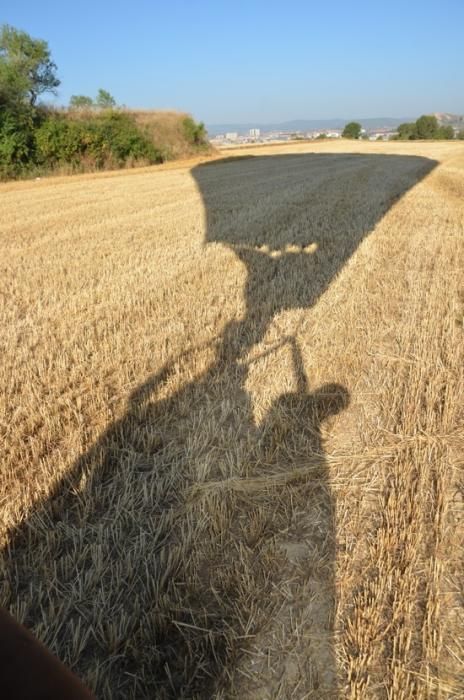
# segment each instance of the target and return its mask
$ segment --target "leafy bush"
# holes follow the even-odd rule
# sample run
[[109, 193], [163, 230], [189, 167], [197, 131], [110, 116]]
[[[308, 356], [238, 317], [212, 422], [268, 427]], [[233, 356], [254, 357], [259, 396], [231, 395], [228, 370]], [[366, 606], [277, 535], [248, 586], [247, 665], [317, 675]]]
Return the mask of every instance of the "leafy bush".
[[89, 146], [89, 151], [99, 165], [104, 165], [106, 160], [110, 160], [119, 165], [123, 165], [128, 161], [146, 161], [150, 163], [162, 162], [161, 152], [154, 145], [146, 134], [136, 125], [135, 121], [130, 115], [119, 112], [110, 111], [90, 121], [91, 128], [88, 132], [94, 137]]
[[437, 133], [439, 128], [437, 119], [435, 116], [423, 115], [415, 121], [415, 131], [418, 139], [431, 139], [436, 138]]
[[51, 116], [40, 126], [35, 135], [37, 147], [37, 157], [39, 162], [48, 166], [52, 167], [60, 163], [68, 163], [77, 165], [85, 150], [86, 145], [84, 135], [84, 125], [78, 122], [68, 120], [63, 117], [55, 116]]
[[403, 123], [398, 126], [398, 140], [413, 140], [417, 138], [416, 127], [415, 123], [411, 122]]
[[436, 138], [445, 140], [449, 140], [454, 139], [454, 130], [452, 126], [442, 126], [438, 128], [435, 139]]
[[161, 152], [157, 149], [149, 138], [135, 123], [129, 115], [118, 112], [109, 111], [83, 120], [77, 120], [61, 115], [51, 115], [36, 132], [37, 155], [39, 162], [52, 167], [61, 164], [68, 164], [76, 168], [84, 166], [99, 168], [125, 165], [140, 162], [153, 163], [162, 162]]
[[454, 139], [454, 129], [450, 126], [439, 126], [438, 119], [434, 116], [422, 115], [416, 122], [404, 123], [398, 127], [398, 140], [430, 139], [437, 140], [435, 139], [443, 140]]
[[185, 137], [190, 144], [201, 147], [206, 145], [206, 130], [204, 125], [202, 122], [198, 123], [195, 122], [192, 117], [189, 116], [184, 118], [183, 122], [183, 126], [184, 132]]
[[34, 131], [36, 121], [34, 111], [28, 108], [8, 109], [0, 109], [0, 175], [1, 179], [19, 176], [34, 160], [35, 154], [35, 144]]
[[362, 131], [362, 127], [360, 123], [352, 121], [345, 125], [342, 133], [342, 137], [346, 138], [355, 139], [359, 139]]

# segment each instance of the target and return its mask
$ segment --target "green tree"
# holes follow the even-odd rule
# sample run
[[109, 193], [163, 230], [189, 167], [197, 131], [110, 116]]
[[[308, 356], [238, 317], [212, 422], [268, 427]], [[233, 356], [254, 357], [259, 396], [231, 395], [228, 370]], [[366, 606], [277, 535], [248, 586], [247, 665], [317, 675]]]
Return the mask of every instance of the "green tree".
[[72, 95], [70, 99], [69, 105], [71, 109], [90, 109], [94, 104], [92, 98], [84, 95]]
[[439, 128], [438, 122], [436, 117], [432, 115], [423, 115], [418, 119], [417, 119], [415, 124], [416, 128], [417, 138], [422, 139], [433, 139], [437, 137]]
[[206, 141], [206, 128], [202, 122], [196, 123], [192, 117], [188, 116], [183, 119], [183, 126], [184, 134], [187, 140], [193, 145], [197, 146], [201, 146], [205, 145]]
[[110, 109], [116, 106], [116, 102], [112, 95], [107, 91], [100, 88], [96, 98], [95, 103], [99, 108], [104, 109]]
[[456, 138], [460, 140], [464, 140], [464, 130], [460, 130], [457, 134]]
[[47, 43], [41, 40], [34, 39], [24, 32], [4, 24], [0, 29], [0, 177], [16, 176], [35, 164], [36, 152], [35, 130], [45, 119], [45, 111], [35, 105], [39, 96], [47, 92], [55, 93], [60, 80], [56, 77], [56, 66], [51, 59]]
[[47, 92], [55, 94], [60, 82], [56, 75], [56, 64], [51, 60], [50, 51], [46, 41], [34, 39], [25, 32], [14, 28], [8, 25], [3, 25], [0, 31], [0, 93], [2, 101], [6, 100], [9, 104], [27, 101], [30, 106], [34, 106], [39, 96]]
[[436, 136], [436, 138], [446, 140], [450, 140], [454, 139], [454, 130], [452, 126], [448, 125], [449, 126], [440, 126], [437, 131]]
[[343, 138], [359, 139], [361, 135], [362, 127], [360, 123], [352, 121], [346, 124], [342, 133]]
[[416, 124], [412, 122], [406, 122], [408, 123], [403, 123], [399, 125], [397, 130], [398, 132], [398, 139], [403, 140], [411, 140], [417, 138]]
[[0, 179], [4, 178], [15, 177], [34, 163], [35, 151], [35, 128], [38, 120], [32, 109], [26, 107], [22, 109], [0, 109]]

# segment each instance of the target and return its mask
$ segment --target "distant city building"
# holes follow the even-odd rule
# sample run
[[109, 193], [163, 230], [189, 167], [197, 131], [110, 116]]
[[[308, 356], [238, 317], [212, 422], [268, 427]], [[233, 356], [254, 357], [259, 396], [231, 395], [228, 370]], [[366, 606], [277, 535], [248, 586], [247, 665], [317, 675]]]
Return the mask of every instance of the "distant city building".
[[385, 127], [374, 130], [368, 130], [367, 134], [370, 141], [383, 140], [389, 140], [397, 135], [396, 131], [395, 131], [390, 128]]
[[[224, 134], [219, 134], [210, 139], [213, 144], [222, 147], [231, 147], [253, 143], [258, 143], [284, 142], [292, 140], [298, 140], [324, 138], [332, 139], [341, 137], [341, 129], [336, 128], [326, 131], [314, 130], [306, 131], [297, 131], [277, 130], [264, 131], [259, 128], [251, 128], [244, 133], [234, 132], [228, 132]], [[371, 130], [366, 136], [370, 136], [371, 133], [379, 134], [387, 130], [384, 129]]]

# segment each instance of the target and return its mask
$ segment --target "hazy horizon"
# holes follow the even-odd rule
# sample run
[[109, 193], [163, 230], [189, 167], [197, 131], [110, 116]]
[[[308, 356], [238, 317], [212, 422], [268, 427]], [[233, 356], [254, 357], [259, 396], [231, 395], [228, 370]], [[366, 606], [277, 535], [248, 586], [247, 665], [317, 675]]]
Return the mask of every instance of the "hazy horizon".
[[272, 125], [278, 123], [286, 123], [310, 121], [321, 122], [336, 122], [338, 121], [345, 122], [353, 120], [361, 121], [380, 120], [384, 119], [389, 120], [411, 119], [415, 119], [417, 115], [382, 115], [360, 116], [355, 114], [353, 115], [341, 116], [339, 115], [315, 118], [311, 116], [299, 116], [281, 120], [262, 119], [258, 120], [243, 120], [239, 121], [225, 120], [218, 122], [207, 122], [212, 126], [216, 126], [224, 124], [248, 125], [255, 122], [259, 122], [263, 125]]
[[109, 90], [120, 104], [143, 109], [174, 109], [189, 112], [208, 124], [373, 118], [400, 118], [434, 112], [464, 113], [464, 93], [462, 86], [461, 28], [464, 24], [464, 4], [458, 0], [445, 0], [440, 4], [415, 0], [405, 5], [396, 0], [383, 5], [362, 1], [353, 8], [340, 0], [335, 0], [329, 8], [296, 1], [289, 10], [276, 1], [220, 5], [207, 0], [194, 6], [182, 0], [163, 5], [142, 0], [130, 9], [122, 2], [84, 0], [78, 5], [65, 5], [57, 0], [46, 0], [39, 4], [30, 0], [6, 0], [0, 20], [48, 42], [62, 82], [56, 103], [67, 104], [72, 93], [94, 96], [100, 87]]

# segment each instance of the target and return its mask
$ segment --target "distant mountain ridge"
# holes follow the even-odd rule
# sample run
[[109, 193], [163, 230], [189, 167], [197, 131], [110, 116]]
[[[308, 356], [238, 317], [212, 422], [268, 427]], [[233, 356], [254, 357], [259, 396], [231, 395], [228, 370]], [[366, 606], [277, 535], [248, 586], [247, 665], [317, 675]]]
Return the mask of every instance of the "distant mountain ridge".
[[460, 115], [448, 113], [439, 113], [437, 112], [433, 114], [437, 119], [440, 124], [444, 126], [452, 126], [458, 128], [464, 128], [464, 115]]
[[207, 124], [207, 129], [210, 136], [221, 134], [228, 132], [236, 132], [240, 134], [246, 133], [253, 128], [258, 128], [265, 132], [274, 131], [305, 131], [338, 129], [342, 128], [350, 121], [358, 121], [364, 128], [369, 129], [385, 128], [387, 127], [394, 128], [403, 122], [414, 121], [414, 118], [408, 117], [395, 118], [389, 117], [380, 117], [378, 118], [354, 119], [344, 119], [340, 118], [326, 119], [307, 119], [293, 120], [276, 123], [264, 123], [260, 122], [238, 123]]

